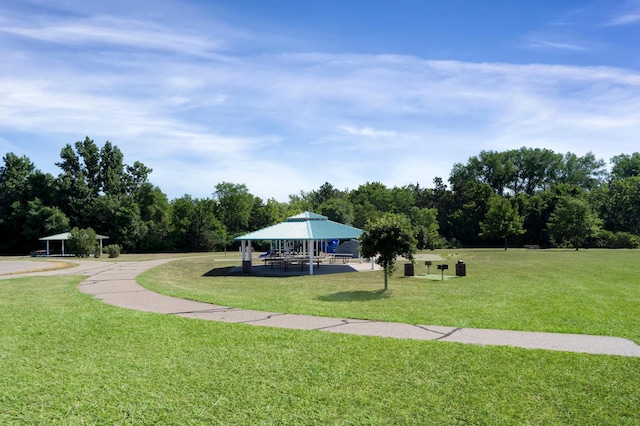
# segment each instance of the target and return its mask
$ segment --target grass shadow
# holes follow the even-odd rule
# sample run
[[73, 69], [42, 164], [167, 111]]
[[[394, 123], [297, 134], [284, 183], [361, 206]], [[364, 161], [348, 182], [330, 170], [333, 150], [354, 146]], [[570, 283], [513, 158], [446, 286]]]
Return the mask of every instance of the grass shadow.
[[234, 267], [232, 266], [228, 266], [230, 267], [225, 267], [215, 268], [207, 272], [202, 275], [204, 277], [225, 276], [238, 275], [236, 274], [232, 274], [231, 272]]
[[277, 270], [271, 271], [265, 271], [245, 273], [237, 266], [228, 266], [226, 267], [214, 268], [203, 274], [202, 277], [238, 277], [249, 278], [262, 277], [285, 278], [304, 276], [305, 272], [291, 271], [281, 271]]
[[350, 302], [367, 301], [385, 299], [390, 297], [390, 291], [383, 289], [372, 291], [351, 291], [339, 292], [317, 297], [317, 300], [328, 302]]

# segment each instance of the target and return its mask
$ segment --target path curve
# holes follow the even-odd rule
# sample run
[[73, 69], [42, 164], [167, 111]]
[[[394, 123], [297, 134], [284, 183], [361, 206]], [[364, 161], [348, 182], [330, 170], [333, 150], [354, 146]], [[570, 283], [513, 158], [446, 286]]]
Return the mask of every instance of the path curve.
[[640, 357], [640, 346], [627, 339], [616, 337], [570, 334], [482, 329], [409, 324], [340, 318], [334, 318], [240, 309], [172, 297], [153, 292], [137, 284], [136, 276], [149, 269], [176, 260], [172, 258], [137, 262], [73, 261], [79, 266], [60, 270], [12, 275], [4, 278], [14, 278], [22, 276], [81, 275], [89, 276], [78, 286], [81, 292], [95, 297], [106, 303], [119, 307], [204, 320], [303, 330], [316, 330], [357, 335], [453, 342], [482, 345], [493, 345], [583, 353]]

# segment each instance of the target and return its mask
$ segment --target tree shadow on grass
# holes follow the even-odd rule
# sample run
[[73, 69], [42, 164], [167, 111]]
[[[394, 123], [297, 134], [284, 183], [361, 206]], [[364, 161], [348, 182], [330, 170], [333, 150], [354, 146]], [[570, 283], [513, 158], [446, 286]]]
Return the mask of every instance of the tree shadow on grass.
[[317, 300], [329, 302], [350, 302], [367, 301], [385, 299], [390, 297], [390, 291], [383, 289], [372, 291], [351, 291], [339, 292], [317, 297]]

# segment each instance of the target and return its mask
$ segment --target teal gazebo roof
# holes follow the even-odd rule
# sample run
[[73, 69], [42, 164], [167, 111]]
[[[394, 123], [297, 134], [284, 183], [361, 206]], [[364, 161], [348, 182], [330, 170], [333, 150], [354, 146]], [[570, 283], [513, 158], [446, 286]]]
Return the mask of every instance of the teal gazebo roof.
[[254, 232], [234, 238], [239, 241], [280, 240], [322, 240], [345, 239], [354, 239], [359, 237], [364, 232], [360, 229], [329, 220], [326, 216], [310, 212], [304, 212], [287, 218], [284, 222], [264, 228]]

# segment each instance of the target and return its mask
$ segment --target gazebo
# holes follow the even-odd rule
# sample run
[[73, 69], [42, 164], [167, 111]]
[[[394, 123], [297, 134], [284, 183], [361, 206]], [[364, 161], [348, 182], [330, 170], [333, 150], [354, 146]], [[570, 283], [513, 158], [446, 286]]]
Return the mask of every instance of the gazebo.
[[[65, 241], [69, 241], [71, 234], [70, 232], [66, 232], [62, 233], [45, 237], [39, 238], [40, 241], [46, 241], [46, 256], [50, 256], [50, 241], [61, 241], [61, 255], [65, 257]], [[99, 242], [100, 250], [103, 246], [103, 240], [110, 238], [107, 236], [96, 234], [96, 238]]]
[[309, 263], [309, 275], [313, 275], [314, 255], [319, 256], [328, 242], [336, 240], [348, 240], [357, 238], [364, 232], [360, 229], [329, 220], [328, 217], [310, 212], [304, 212], [288, 218], [283, 222], [234, 238], [241, 243], [241, 248], [243, 267], [243, 271], [248, 272], [252, 266], [252, 241], [271, 241], [271, 248], [270, 253], [277, 252], [282, 254], [286, 252], [295, 251], [301, 263]]

